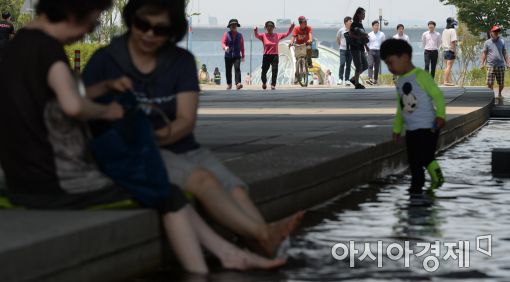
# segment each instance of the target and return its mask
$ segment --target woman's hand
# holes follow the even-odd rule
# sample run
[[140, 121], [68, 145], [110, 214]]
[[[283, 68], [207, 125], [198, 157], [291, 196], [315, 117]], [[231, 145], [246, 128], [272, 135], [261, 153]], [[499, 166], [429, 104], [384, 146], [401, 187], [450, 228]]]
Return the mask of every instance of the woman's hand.
[[158, 140], [164, 140], [170, 138], [171, 132], [171, 127], [172, 126], [168, 125], [156, 130], [155, 129], [155, 134]]
[[106, 112], [104, 114], [103, 119], [112, 121], [115, 120], [121, 119], [124, 115], [124, 110], [122, 106], [116, 102], [113, 102], [108, 105], [107, 106]]
[[107, 89], [112, 90], [120, 92], [124, 92], [129, 91], [133, 89], [133, 84], [130, 78], [126, 76], [117, 79], [111, 80], [107, 82]]

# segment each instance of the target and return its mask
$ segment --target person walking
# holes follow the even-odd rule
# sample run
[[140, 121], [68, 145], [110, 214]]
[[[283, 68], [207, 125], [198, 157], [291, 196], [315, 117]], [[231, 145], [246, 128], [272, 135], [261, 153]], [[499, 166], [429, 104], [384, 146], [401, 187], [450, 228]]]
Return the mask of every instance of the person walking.
[[363, 26], [362, 22], [365, 18], [365, 9], [359, 7], [356, 11], [353, 17], [353, 22], [350, 29], [349, 34], [349, 47], [354, 64], [356, 69], [354, 77], [350, 78], [350, 82], [355, 85], [355, 89], [366, 89], [363, 85], [359, 83], [360, 76], [364, 71], [368, 69], [368, 65], [367, 58], [364, 51], [368, 49], [367, 43], [369, 42], [368, 35], [365, 30]]
[[410, 39], [408, 35], [406, 34], [405, 33], [405, 26], [402, 24], [398, 24], [397, 27], [397, 34], [396, 34], [392, 37], [395, 39], [404, 40], [408, 43], [410, 43]]
[[487, 76], [487, 84], [490, 89], [494, 89], [494, 81], [496, 80], [499, 86], [499, 91], [498, 98], [502, 98], [502, 92], [504, 88], [505, 71], [507, 67], [510, 67], [508, 56], [504, 40], [500, 36], [501, 28], [498, 26], [493, 26], [490, 30], [490, 34], [491, 38], [484, 42], [483, 50], [481, 60], [481, 69], [485, 68], [486, 64], [488, 65]]
[[226, 79], [227, 81], [227, 90], [232, 90], [232, 67], [234, 67], [235, 73], [235, 77], [236, 89], [239, 90], [243, 88], [241, 81], [241, 70], [240, 66], [242, 61], [244, 61], [245, 57], [244, 39], [242, 34], [236, 30], [241, 26], [237, 19], [231, 19], [228, 24], [229, 31], [224, 33], [221, 43], [222, 43], [222, 47], [225, 52]]
[[372, 22], [372, 31], [368, 35], [369, 39], [369, 43], [368, 48], [369, 48], [368, 57], [368, 73], [369, 79], [365, 82], [370, 85], [378, 85], [378, 79], [380, 67], [381, 66], [380, 49], [381, 44], [386, 40], [385, 35], [380, 29], [380, 24], [377, 20]]
[[281, 40], [289, 36], [295, 26], [294, 22], [286, 33], [274, 33], [275, 25], [273, 21], [267, 21], [265, 24], [266, 33], [260, 34], [258, 32], [258, 27], [254, 27], [254, 31], [255, 37], [262, 41], [264, 49], [264, 52], [262, 64], [262, 72], [261, 77], [262, 83], [262, 88], [265, 90], [267, 87], [267, 73], [270, 67], [272, 72], [271, 83], [271, 89], [274, 90], [276, 89], [277, 78], [278, 74], [279, 54], [278, 45]]
[[425, 67], [425, 71], [430, 73], [433, 79], [435, 77], [436, 68], [439, 55], [439, 49], [441, 45], [441, 34], [435, 30], [437, 24], [433, 21], [428, 21], [428, 31], [424, 32], [422, 36], [422, 45], [424, 49]]
[[451, 80], [451, 72], [456, 58], [457, 42], [457, 34], [455, 28], [459, 23], [453, 18], [449, 17], [446, 22], [447, 22], [446, 28], [443, 32], [441, 42], [442, 40], [442, 47], [444, 54], [444, 59], [446, 62], [446, 67], [444, 73], [444, 86], [456, 86]]
[[6, 12], [2, 13], [2, 19], [0, 22], [0, 58], [1, 60], [3, 50], [4, 50], [7, 45], [9, 41], [13, 39], [15, 32], [15, 30], [13, 25], [10, 20], [11, 20], [11, 15], [9, 12]]
[[444, 95], [435, 82], [428, 73], [412, 64], [412, 46], [404, 40], [391, 39], [384, 42], [381, 47], [381, 56], [391, 72], [399, 77], [396, 83], [397, 95], [397, 110], [393, 128], [393, 139], [396, 143], [400, 143], [402, 131], [405, 125], [408, 161], [412, 176], [411, 185], [408, 191], [412, 194], [422, 194], [425, 181], [424, 167], [428, 172], [431, 179], [431, 190], [439, 188], [445, 181], [440, 167], [435, 158], [435, 154], [440, 131], [445, 126], [446, 110]]
[[344, 84], [346, 86], [350, 86], [350, 82], [348, 80], [350, 77], [352, 58], [350, 51], [348, 48], [347, 39], [352, 22], [352, 17], [344, 17], [344, 26], [338, 30], [337, 35], [337, 44], [339, 45], [340, 53], [340, 59], [339, 78], [338, 85]]

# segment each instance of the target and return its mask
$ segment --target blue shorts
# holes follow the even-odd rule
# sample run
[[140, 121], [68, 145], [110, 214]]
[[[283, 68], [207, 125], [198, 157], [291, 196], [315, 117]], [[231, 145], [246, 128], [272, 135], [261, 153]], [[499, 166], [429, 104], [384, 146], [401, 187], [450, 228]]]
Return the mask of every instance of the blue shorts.
[[456, 58], [456, 56], [454, 52], [452, 51], [445, 51], [444, 54], [444, 59], [447, 60], [455, 60]]

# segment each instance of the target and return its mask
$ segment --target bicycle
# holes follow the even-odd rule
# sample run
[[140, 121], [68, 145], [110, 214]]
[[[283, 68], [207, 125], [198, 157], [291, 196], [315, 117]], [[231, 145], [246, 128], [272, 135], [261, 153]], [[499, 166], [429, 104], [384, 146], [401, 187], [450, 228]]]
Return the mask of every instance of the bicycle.
[[296, 78], [299, 84], [303, 87], [307, 87], [308, 85], [308, 76], [309, 70], [308, 72], [307, 53], [307, 44], [294, 44], [295, 49], [294, 50], [295, 55], [296, 59]]

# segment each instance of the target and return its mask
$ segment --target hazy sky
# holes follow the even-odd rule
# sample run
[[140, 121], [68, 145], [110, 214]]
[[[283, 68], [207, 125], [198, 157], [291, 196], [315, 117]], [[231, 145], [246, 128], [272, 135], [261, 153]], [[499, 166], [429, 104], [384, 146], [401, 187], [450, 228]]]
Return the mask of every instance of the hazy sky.
[[401, 23], [412, 25], [425, 23], [429, 20], [435, 20], [439, 26], [443, 26], [446, 18], [450, 16], [455, 16], [455, 8], [451, 6], [445, 6], [438, 0], [191, 0], [191, 12], [201, 12], [201, 17], [193, 19], [194, 24], [207, 25], [209, 16], [217, 17], [220, 26], [227, 25], [229, 18], [238, 18], [241, 24], [250, 25], [257, 24], [262, 25], [267, 20], [272, 20], [285, 17], [294, 20], [301, 15], [326, 22], [339, 22], [347, 15], [352, 16], [358, 6], [364, 7], [367, 11], [367, 20], [373, 20], [378, 18], [380, 8], [382, 8], [384, 17], [389, 21], [391, 26]]

